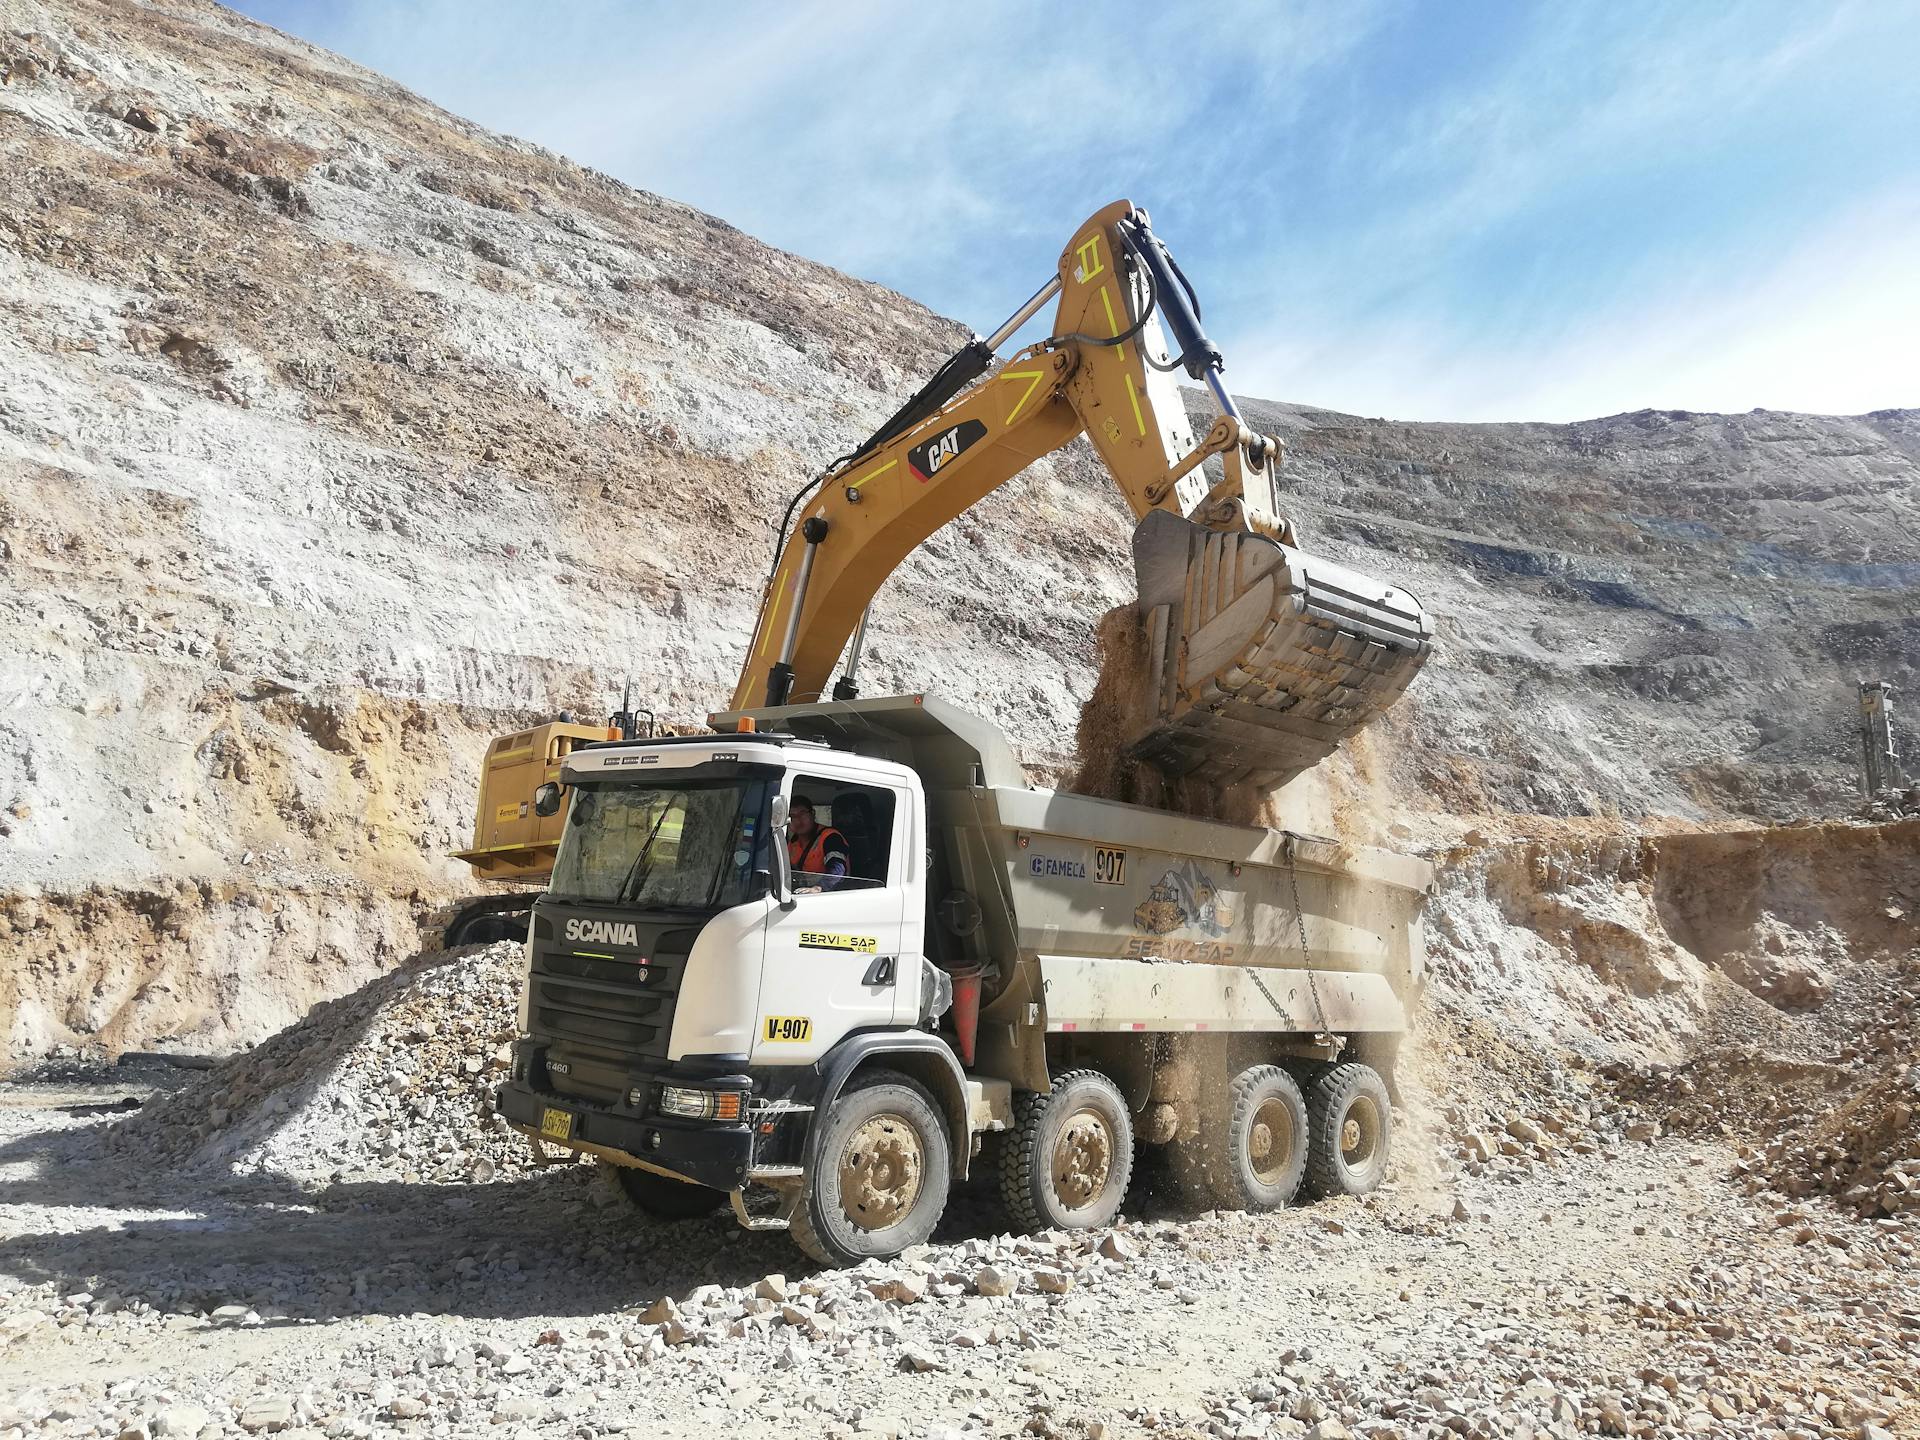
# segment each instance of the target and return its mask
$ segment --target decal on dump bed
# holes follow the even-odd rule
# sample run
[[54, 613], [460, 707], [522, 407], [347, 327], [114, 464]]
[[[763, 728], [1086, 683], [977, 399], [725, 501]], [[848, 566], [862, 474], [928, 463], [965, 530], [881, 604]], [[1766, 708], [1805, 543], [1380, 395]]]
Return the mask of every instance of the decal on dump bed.
[[1183, 928], [1194, 928], [1213, 938], [1224, 937], [1235, 923], [1238, 899], [1221, 891], [1212, 876], [1187, 859], [1176, 868], [1167, 870], [1134, 911], [1134, 929], [1140, 934], [1162, 936]]
[[767, 1042], [804, 1042], [811, 1038], [811, 1018], [802, 1016], [769, 1016], [764, 1018], [762, 1039]]
[[799, 947], [863, 954], [877, 953], [877, 940], [876, 936], [808, 931], [799, 932]]

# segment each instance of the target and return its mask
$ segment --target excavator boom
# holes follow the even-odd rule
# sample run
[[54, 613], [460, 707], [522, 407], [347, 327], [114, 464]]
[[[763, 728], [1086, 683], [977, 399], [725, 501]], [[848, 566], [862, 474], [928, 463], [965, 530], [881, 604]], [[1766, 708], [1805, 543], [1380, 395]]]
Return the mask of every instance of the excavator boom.
[[[1276, 509], [1280, 444], [1247, 428], [1220, 378], [1222, 359], [1202, 330], [1198, 302], [1142, 211], [1121, 200], [1089, 217], [1062, 253], [1055, 276], [993, 336], [968, 346], [852, 456], [836, 464], [806, 498], [798, 526], [785, 533], [729, 712], [819, 699], [881, 584], [919, 543], [1036, 460], [1084, 432], [1136, 515], [1135, 562], [1152, 663], [1132, 751], [1168, 772], [1223, 783], [1277, 784], [1309, 767], [1399, 696], [1431, 648], [1427, 618], [1409, 594], [1301, 553]], [[1224, 412], [1204, 437], [1195, 438], [1173, 371], [1207, 383]], [[994, 351], [1056, 295], [1052, 336], [994, 366]], [[856, 694], [854, 676], [845, 675], [834, 697]], [[1162, 318], [1180, 349], [1168, 353]]]

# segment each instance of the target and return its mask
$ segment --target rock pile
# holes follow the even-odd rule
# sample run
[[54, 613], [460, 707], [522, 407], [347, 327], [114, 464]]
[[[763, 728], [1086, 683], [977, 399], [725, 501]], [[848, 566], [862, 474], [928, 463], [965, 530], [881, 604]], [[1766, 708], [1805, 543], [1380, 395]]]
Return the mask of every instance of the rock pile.
[[1917, 952], [1884, 986], [1876, 1007], [1877, 1023], [1860, 1029], [1836, 1057], [1835, 1067], [1850, 1080], [1838, 1099], [1797, 1127], [1775, 1138], [1752, 1163], [1752, 1169], [1778, 1191], [1795, 1198], [1821, 1193], [1836, 1196], [1861, 1219], [1920, 1212], [1920, 994], [1920, 956]]
[[1736, 1141], [1736, 1175], [1751, 1195], [1770, 1190], [1795, 1201], [1829, 1195], [1862, 1219], [1920, 1213], [1920, 954], [1919, 950], [1889, 963], [1863, 962], [1838, 972], [1834, 1003], [1796, 1032], [1772, 1035], [1768, 1044], [1722, 1037], [1679, 1064], [1645, 1067], [1621, 1064], [1604, 1067], [1624, 1101], [1666, 1131]]
[[520, 946], [504, 942], [478, 949], [426, 952], [347, 996], [318, 1006], [302, 1020], [119, 1125], [110, 1135], [111, 1146], [177, 1166], [243, 1173], [274, 1172], [300, 1182], [391, 1180], [443, 1183], [482, 1182], [528, 1168], [527, 1147], [494, 1115], [492, 1100], [509, 1066], [522, 964]]

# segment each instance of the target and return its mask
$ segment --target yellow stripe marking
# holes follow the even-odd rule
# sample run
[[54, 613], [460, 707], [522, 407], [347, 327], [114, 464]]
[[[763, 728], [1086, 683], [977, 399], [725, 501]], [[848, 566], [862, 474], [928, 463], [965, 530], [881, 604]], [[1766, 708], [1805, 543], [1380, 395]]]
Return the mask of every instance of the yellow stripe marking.
[[516, 750], [498, 752], [488, 757], [490, 764], [526, 759], [534, 753], [532, 747], [524, 747]]
[[1126, 386], [1138, 432], [1142, 437], [1147, 433], [1133, 377], [1130, 373], [1125, 376]]
[[1004, 422], [1009, 427], [1025, 407], [1033, 392], [1045, 378], [1045, 370], [1036, 370], [1016, 372], [1010, 371], [1004, 372], [1003, 379], [1023, 378], [1030, 380], [1027, 388]]
[[[1108, 289], [1104, 285], [1099, 292], [1109, 325], [1110, 335], [1117, 338], [1121, 333], [1121, 327], [1115, 316]], [[1127, 360], [1125, 344], [1122, 343], [1114, 348], [1118, 356], [1124, 364]], [[1140, 432], [1144, 434], [1144, 426]]]
[[847, 489], [857, 491], [871, 480], [893, 469], [898, 463], [898, 456], [871, 471], [857, 480], [848, 485]]
[[772, 607], [768, 614], [766, 624], [754, 651], [756, 662], [766, 650], [776, 632], [781, 611], [786, 602], [789, 588], [779, 583], [779, 578], [776, 574], [776, 591]]
[[1076, 254], [1080, 260], [1080, 273], [1075, 277], [1083, 284], [1104, 272], [1104, 264], [1100, 257], [1099, 247], [1100, 235], [1098, 231], [1076, 247]]
[[577, 958], [598, 958], [608, 960], [616, 960], [616, 956], [610, 953], [600, 952], [587, 952], [575, 951], [571, 953]]

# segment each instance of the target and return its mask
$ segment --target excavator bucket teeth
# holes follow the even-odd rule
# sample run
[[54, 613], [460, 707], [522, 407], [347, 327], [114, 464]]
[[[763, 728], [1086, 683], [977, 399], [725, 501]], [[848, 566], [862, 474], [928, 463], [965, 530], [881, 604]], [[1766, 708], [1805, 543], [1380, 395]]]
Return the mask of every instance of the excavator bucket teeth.
[[1400, 697], [1430, 654], [1431, 632], [1426, 614], [1411, 594], [1256, 534], [1207, 530], [1170, 512], [1154, 511], [1140, 521], [1133, 543], [1140, 611], [1147, 642], [1145, 729], [1129, 746], [1132, 754], [1174, 777], [1190, 777], [1220, 786], [1275, 787], [1316, 764]]

